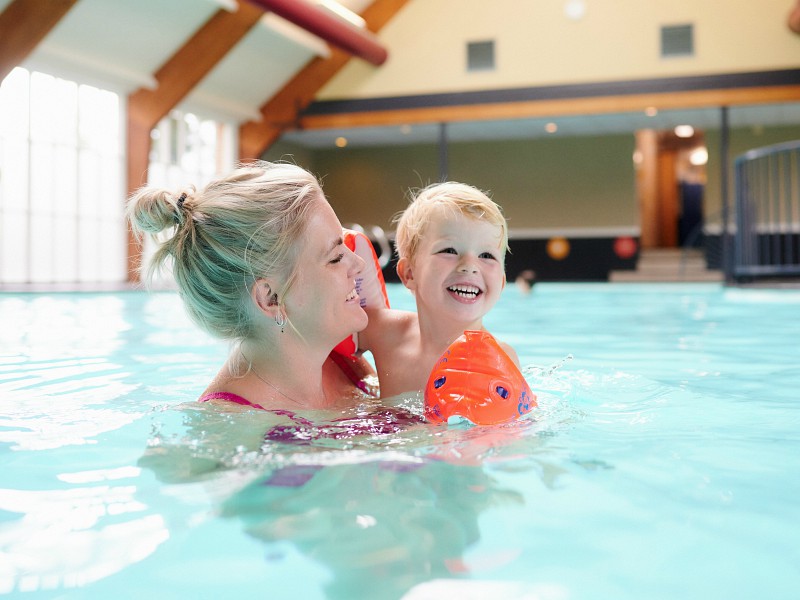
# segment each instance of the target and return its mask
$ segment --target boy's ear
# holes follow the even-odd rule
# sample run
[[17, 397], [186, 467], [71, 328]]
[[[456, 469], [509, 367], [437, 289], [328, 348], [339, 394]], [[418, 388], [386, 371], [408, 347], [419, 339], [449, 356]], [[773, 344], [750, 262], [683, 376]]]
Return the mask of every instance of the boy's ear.
[[413, 291], [417, 285], [414, 277], [413, 269], [409, 260], [405, 257], [398, 259], [396, 270], [399, 277], [404, 286]]
[[277, 295], [273, 290], [273, 284], [270, 280], [262, 278], [257, 280], [253, 285], [251, 289], [251, 298], [258, 308], [266, 315], [273, 317], [275, 312], [279, 307]]

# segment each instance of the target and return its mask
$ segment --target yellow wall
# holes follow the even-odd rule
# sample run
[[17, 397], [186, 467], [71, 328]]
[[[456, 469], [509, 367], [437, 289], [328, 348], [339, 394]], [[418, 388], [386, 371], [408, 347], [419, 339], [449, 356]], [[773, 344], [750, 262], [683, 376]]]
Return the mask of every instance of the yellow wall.
[[[318, 94], [317, 99], [377, 97], [654, 78], [796, 68], [800, 63], [800, 36], [791, 33], [785, 23], [793, 1], [784, 0], [585, 0], [586, 11], [582, 20], [569, 20], [564, 13], [565, 0], [412, 0], [380, 31], [379, 38], [389, 51], [389, 60], [379, 68], [354, 59]], [[660, 26], [694, 24], [695, 56], [660, 58]], [[466, 72], [466, 42], [495, 39], [496, 70], [489, 72]]]

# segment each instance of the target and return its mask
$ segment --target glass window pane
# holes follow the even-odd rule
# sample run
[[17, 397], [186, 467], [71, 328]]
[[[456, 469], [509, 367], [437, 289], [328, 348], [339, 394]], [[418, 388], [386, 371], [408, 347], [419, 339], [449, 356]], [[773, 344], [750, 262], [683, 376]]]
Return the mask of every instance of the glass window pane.
[[91, 150], [81, 150], [79, 156], [79, 164], [78, 211], [81, 217], [92, 218], [97, 216], [98, 201], [100, 194], [99, 186], [100, 180], [99, 173], [101, 166], [101, 162], [97, 153]]
[[33, 72], [31, 76], [30, 107], [30, 133], [31, 139], [44, 141], [54, 139], [55, 125], [54, 111], [57, 90], [55, 77], [37, 72]]
[[27, 138], [29, 121], [29, 74], [27, 70], [17, 67], [12, 70], [5, 78], [0, 86], [0, 136], [15, 136]]
[[99, 224], [95, 216], [84, 215], [80, 217], [78, 224], [78, 255], [79, 281], [84, 282], [95, 282], [99, 281], [99, 271], [98, 267], [99, 257], [98, 238]]
[[54, 205], [53, 194], [53, 179], [51, 175], [54, 158], [54, 150], [52, 144], [45, 142], [32, 142], [31, 147], [31, 163], [30, 200], [31, 214], [34, 219], [52, 214]]
[[3, 139], [2, 161], [2, 178], [0, 178], [0, 186], [2, 186], [2, 202], [1, 206], [4, 211], [15, 210], [21, 211], [28, 209], [28, 183], [29, 179], [28, 142], [24, 139]]
[[[10, 282], [123, 281], [126, 273], [127, 234], [123, 217], [125, 197], [122, 142], [122, 108], [118, 94], [17, 67], [0, 84], [0, 262], [0, 280]], [[107, 247], [104, 256], [100, 256], [101, 245]]]
[[30, 224], [31, 228], [30, 259], [30, 282], [47, 282], [52, 280], [54, 244], [53, 235], [53, 224], [51, 216], [38, 214], [32, 218]]
[[3, 281], [17, 283], [26, 281], [28, 272], [28, 222], [27, 215], [17, 211], [12, 212], [5, 212], [0, 223], [0, 273]]
[[59, 214], [54, 220], [53, 240], [55, 249], [53, 271], [53, 282], [74, 282], [78, 280], [77, 263], [77, 250], [78, 246], [77, 235], [77, 219], [75, 215]]
[[73, 82], [60, 79], [56, 79], [53, 86], [55, 95], [51, 100], [50, 104], [52, 117], [53, 137], [59, 143], [74, 145], [77, 141], [77, 96], [78, 86]]
[[70, 146], [60, 146], [55, 149], [54, 163], [52, 168], [53, 186], [56, 191], [54, 197], [55, 204], [54, 209], [55, 214], [73, 217], [77, 215], [77, 193], [78, 189], [77, 170], [77, 148]]
[[120, 126], [119, 99], [117, 95], [88, 85], [81, 85], [79, 89], [79, 135], [82, 145], [106, 152], [113, 153], [119, 152]]
[[127, 274], [126, 254], [127, 250], [127, 232], [124, 220], [121, 215], [118, 219], [102, 219], [99, 224], [99, 230], [98, 243], [99, 247], [98, 268], [98, 277], [100, 281], [123, 281]]

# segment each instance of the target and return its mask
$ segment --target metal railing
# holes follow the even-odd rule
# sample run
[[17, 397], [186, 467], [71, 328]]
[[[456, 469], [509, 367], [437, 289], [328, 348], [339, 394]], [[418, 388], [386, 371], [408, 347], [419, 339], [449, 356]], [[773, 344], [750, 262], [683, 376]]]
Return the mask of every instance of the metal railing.
[[800, 277], [800, 140], [752, 150], [736, 158], [735, 163], [736, 201], [735, 207], [736, 217], [732, 271], [733, 278], [739, 282], [762, 278]]

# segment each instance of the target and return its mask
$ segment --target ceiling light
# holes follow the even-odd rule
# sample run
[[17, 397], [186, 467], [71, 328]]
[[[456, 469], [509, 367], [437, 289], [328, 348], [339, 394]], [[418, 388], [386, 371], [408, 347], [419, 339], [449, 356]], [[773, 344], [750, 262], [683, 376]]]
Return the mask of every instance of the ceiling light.
[[580, 20], [585, 14], [586, 7], [584, 0], [567, 0], [564, 6], [564, 12], [567, 17], [572, 20]]
[[675, 127], [674, 132], [677, 137], [684, 138], [691, 138], [694, 134], [694, 128], [690, 125], [679, 125]]
[[702, 146], [695, 149], [690, 153], [689, 160], [691, 164], [695, 166], [699, 166], [707, 164], [708, 160], [708, 152], [706, 147]]
[[545, 125], [545, 131], [549, 133], [555, 133], [558, 129], [558, 128], [557, 124], [553, 122], [550, 122]]
[[342, 148], [346, 147], [348, 143], [348, 141], [346, 137], [341, 136], [336, 138], [335, 143], [336, 147]]

